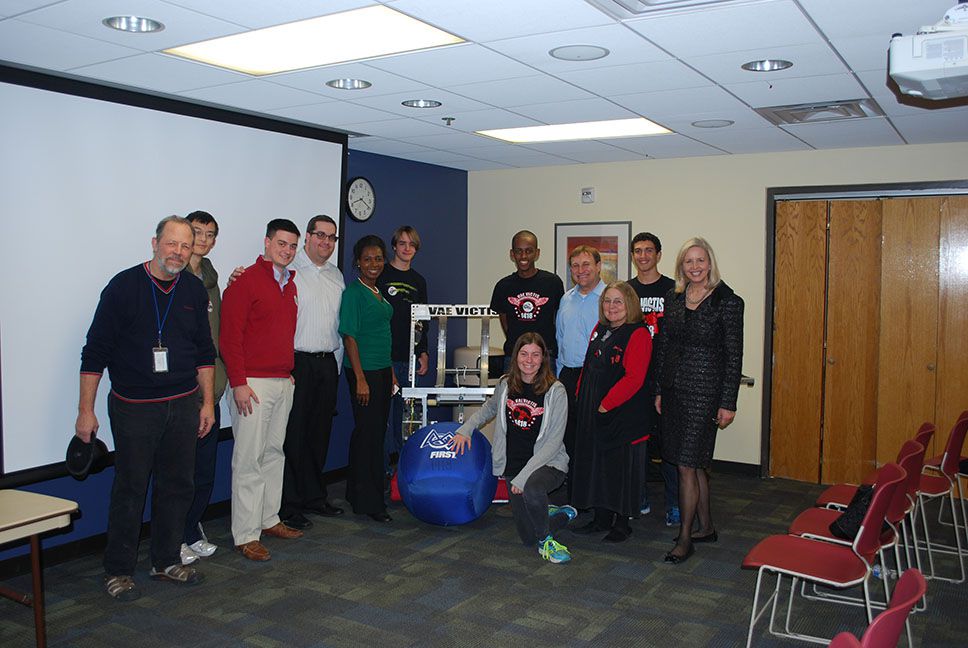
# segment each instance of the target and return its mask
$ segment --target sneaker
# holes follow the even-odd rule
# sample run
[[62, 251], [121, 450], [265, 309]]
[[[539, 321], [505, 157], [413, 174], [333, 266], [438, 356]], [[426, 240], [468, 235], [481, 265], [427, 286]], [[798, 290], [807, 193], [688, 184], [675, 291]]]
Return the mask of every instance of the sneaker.
[[665, 519], [665, 525], [668, 527], [679, 525], [681, 521], [680, 511], [678, 507], [673, 507], [666, 512]]
[[549, 505], [548, 509], [549, 517], [552, 517], [556, 515], [562, 514], [567, 516], [569, 522], [573, 520], [578, 516], [578, 512], [573, 506], [569, 505], [558, 506], [554, 505]]
[[131, 576], [113, 576], [105, 575], [104, 581], [105, 585], [105, 589], [109, 596], [119, 601], [128, 602], [136, 600], [140, 597], [140, 591]]
[[190, 545], [190, 550], [199, 557], [211, 557], [217, 549], [217, 545], [214, 544], [203, 538]]
[[559, 543], [549, 534], [539, 545], [538, 550], [539, 555], [544, 559], [556, 564], [563, 563], [569, 561], [571, 557], [567, 547]]
[[646, 503], [647, 504], [643, 504], [640, 508], [640, 515], [649, 515], [651, 512], [651, 508], [650, 504]]
[[199, 556], [193, 549], [183, 542], [180, 549], [180, 556], [181, 564], [186, 566], [198, 561]]
[[167, 581], [178, 584], [194, 585], [202, 582], [204, 579], [203, 575], [194, 568], [177, 564], [173, 564], [160, 571], [153, 566], [149, 572], [149, 576], [153, 579]]

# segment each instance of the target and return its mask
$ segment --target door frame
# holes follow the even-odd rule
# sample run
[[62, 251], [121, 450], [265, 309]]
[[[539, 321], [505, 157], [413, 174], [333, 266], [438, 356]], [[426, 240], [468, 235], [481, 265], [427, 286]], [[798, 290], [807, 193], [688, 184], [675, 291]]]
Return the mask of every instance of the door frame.
[[773, 325], [775, 265], [776, 203], [789, 200], [849, 200], [900, 197], [912, 197], [948, 195], [968, 195], [968, 179], [922, 182], [776, 187], [768, 187], [766, 193], [766, 245], [764, 323], [763, 384], [761, 423], [760, 478], [769, 478], [770, 442], [770, 426], [772, 407], [772, 381]]

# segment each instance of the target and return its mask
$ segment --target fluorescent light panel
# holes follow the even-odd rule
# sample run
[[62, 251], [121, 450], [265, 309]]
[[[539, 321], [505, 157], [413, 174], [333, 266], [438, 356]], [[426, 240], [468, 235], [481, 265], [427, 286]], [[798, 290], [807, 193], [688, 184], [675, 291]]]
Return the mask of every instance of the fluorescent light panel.
[[671, 131], [645, 118], [626, 119], [586, 122], [476, 131], [478, 134], [513, 143], [532, 143], [562, 141], [591, 140], [669, 134]]
[[257, 76], [359, 60], [461, 43], [462, 39], [382, 5], [376, 5], [359, 9], [247, 32], [165, 50], [169, 54]]

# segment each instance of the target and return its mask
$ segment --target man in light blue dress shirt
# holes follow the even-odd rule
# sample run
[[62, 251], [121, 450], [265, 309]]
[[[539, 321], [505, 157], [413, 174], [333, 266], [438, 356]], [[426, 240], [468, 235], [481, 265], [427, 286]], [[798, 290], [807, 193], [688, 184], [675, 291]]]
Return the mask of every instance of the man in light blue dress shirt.
[[[601, 277], [601, 256], [598, 250], [591, 246], [581, 245], [573, 249], [569, 255], [569, 268], [575, 285], [565, 293], [561, 300], [556, 318], [556, 335], [558, 348], [557, 367], [558, 377], [565, 387], [569, 397], [569, 411], [564, 441], [569, 457], [574, 457], [574, 449], [577, 405], [576, 400], [576, 391], [590, 336], [599, 319], [599, 299], [606, 286]], [[571, 500], [571, 479], [568, 483], [568, 499]]]

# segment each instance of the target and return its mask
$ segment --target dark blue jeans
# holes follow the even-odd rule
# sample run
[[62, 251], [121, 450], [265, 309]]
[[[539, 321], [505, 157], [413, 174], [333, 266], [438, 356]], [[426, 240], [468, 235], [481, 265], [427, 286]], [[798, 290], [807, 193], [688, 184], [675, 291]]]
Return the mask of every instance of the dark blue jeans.
[[196, 443], [199, 420], [199, 400], [195, 393], [177, 399], [152, 403], [132, 403], [124, 401], [111, 394], [107, 403], [115, 449], [115, 473], [110, 504], [104, 566], [107, 575], [133, 575], [136, 565], [141, 524], [149, 481], [153, 479], [150, 562], [153, 567], [159, 570], [180, 562], [180, 549], [186, 516], [194, 494], [193, 481]]
[[183, 540], [185, 544], [190, 545], [203, 538], [198, 527], [207, 508], [215, 482], [216, 463], [220, 426], [220, 407], [216, 402], [215, 411], [215, 422], [210, 432], [204, 437], [196, 440], [194, 482], [194, 497], [191, 503], [186, 519]]

